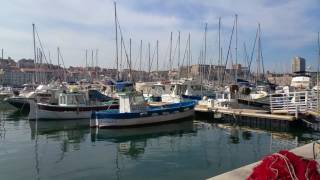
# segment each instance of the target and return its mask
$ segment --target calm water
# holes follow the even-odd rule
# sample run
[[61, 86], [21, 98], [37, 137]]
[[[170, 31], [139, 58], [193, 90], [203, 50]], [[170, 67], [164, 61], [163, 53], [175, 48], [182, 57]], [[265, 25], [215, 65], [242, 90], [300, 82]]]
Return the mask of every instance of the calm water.
[[210, 177], [258, 160], [264, 156], [282, 149], [295, 147], [319, 138], [319, 134], [306, 129], [292, 130], [285, 132], [268, 132], [261, 129], [217, 123], [192, 120], [172, 124], [126, 129], [98, 130], [88, 128], [88, 120], [84, 121], [47, 122], [39, 121], [36, 126], [35, 122], [30, 122], [17, 115], [2, 112], [0, 124], [0, 179], [112, 179], [131, 179], [135, 180], [146, 179], [202, 179]]

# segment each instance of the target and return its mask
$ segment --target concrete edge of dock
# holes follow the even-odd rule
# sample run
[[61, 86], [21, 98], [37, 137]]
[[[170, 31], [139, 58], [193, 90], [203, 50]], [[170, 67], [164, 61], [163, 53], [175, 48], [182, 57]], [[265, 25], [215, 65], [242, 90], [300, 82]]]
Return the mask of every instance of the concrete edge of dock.
[[[252, 172], [253, 168], [258, 165], [261, 161], [259, 161], [254, 163], [235, 169], [230, 171], [213, 177], [212, 178], [208, 178], [208, 180], [223, 180], [227, 179], [238, 180], [246, 179]], [[309, 144], [304, 145], [291, 150], [289, 150], [297, 155], [307, 159], [313, 159], [313, 143], [309, 143]]]

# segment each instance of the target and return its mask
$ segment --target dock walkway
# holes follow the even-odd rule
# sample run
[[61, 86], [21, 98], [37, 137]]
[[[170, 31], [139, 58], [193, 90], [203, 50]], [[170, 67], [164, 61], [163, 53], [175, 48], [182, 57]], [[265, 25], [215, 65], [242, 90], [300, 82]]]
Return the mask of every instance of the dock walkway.
[[[253, 163], [239, 168], [222, 174], [208, 179], [209, 180], [224, 180], [228, 179], [237, 180], [242, 180], [247, 178], [252, 172], [253, 168], [261, 162], [262, 161], [258, 161], [258, 162]], [[296, 148], [290, 151], [292, 152], [299, 156], [303, 157], [307, 159], [313, 159], [313, 143], [309, 143], [309, 144]], [[319, 162], [319, 158], [317, 161]]]
[[195, 107], [195, 111], [198, 112], [204, 112], [219, 113], [227, 115], [243, 116], [248, 117], [259, 118], [275, 120], [282, 120], [291, 122], [296, 120], [296, 117], [291, 115], [272, 114], [267, 111], [263, 110], [247, 109], [236, 109], [218, 108], [214, 108], [210, 109], [204, 106], [199, 105]]

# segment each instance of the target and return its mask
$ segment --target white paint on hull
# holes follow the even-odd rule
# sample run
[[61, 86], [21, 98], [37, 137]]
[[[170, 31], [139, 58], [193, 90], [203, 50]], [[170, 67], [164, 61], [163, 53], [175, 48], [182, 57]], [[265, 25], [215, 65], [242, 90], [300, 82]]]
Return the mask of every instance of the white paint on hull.
[[42, 119], [57, 119], [61, 120], [80, 119], [90, 119], [92, 113], [91, 109], [90, 111], [83, 111], [79, 112], [75, 111], [61, 111], [59, 112], [55, 111], [51, 111], [39, 109], [35, 106], [37, 105], [33, 100], [29, 100], [30, 108], [30, 110], [28, 118], [29, 120]]
[[195, 115], [194, 114], [194, 109], [190, 109], [190, 110], [183, 112], [178, 112], [161, 115], [152, 116], [136, 118], [124, 119], [92, 119], [90, 125], [93, 126], [101, 128], [106, 127], [116, 127], [127, 126], [144, 125], [149, 124], [166, 122], [181, 119]]

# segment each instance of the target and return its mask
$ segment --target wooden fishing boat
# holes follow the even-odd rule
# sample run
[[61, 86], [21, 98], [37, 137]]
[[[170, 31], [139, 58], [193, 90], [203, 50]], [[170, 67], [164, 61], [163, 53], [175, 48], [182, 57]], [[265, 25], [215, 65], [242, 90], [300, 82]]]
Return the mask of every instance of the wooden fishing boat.
[[30, 108], [29, 116], [29, 120], [42, 119], [68, 120], [71, 119], [90, 119], [92, 112], [105, 110], [116, 109], [119, 107], [118, 103], [109, 103], [89, 104], [86, 95], [83, 93], [68, 93], [60, 93], [59, 97], [58, 104], [38, 103], [32, 100], [29, 100]]
[[113, 127], [134, 126], [168, 122], [181, 119], [192, 116], [194, 115], [194, 111], [195, 101], [182, 102], [178, 103], [167, 104], [162, 106], [148, 106], [145, 101], [143, 95], [136, 92], [119, 93], [119, 110], [113, 111], [106, 111], [94, 112], [91, 119], [90, 126], [95, 127], [104, 128]]

